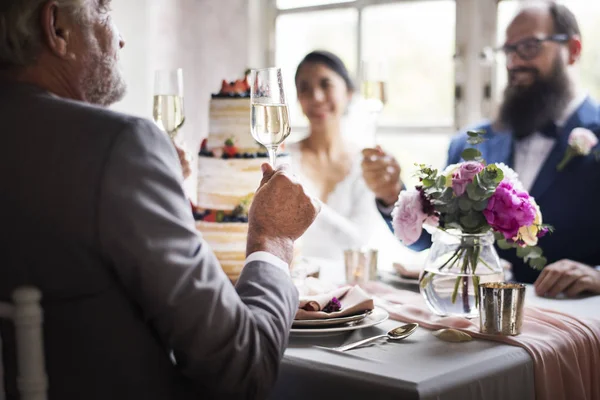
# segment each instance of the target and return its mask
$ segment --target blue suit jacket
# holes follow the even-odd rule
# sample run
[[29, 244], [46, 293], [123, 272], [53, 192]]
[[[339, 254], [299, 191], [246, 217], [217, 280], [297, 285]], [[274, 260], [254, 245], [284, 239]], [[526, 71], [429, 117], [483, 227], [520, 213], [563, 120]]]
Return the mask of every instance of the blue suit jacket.
[[[550, 263], [563, 259], [570, 259], [594, 266], [600, 264], [600, 246], [598, 242], [599, 233], [595, 231], [600, 227], [600, 162], [596, 160], [594, 155], [574, 157], [560, 173], [555, 167], [562, 159], [568, 146], [568, 137], [571, 131], [578, 126], [588, 128], [598, 135], [600, 131], [600, 108], [589, 96], [559, 131], [559, 137], [539, 173], [531, 189], [530, 193], [536, 200], [541, 209], [544, 222], [554, 226], [555, 232], [540, 239], [539, 244]], [[478, 146], [487, 163], [502, 162], [513, 168], [513, 151], [515, 140], [510, 132], [494, 132], [489, 122], [474, 128], [487, 131], [487, 140]], [[514, 249], [506, 250], [498, 249], [499, 255], [513, 264], [514, 279], [521, 282], [533, 283], [540, 272], [531, 268], [518, 258]], [[461, 162], [461, 153], [468, 145], [466, 132], [462, 132], [451, 140], [448, 155], [448, 165]], [[418, 242], [411, 247], [417, 251], [430, 247], [431, 238], [425, 231]]]

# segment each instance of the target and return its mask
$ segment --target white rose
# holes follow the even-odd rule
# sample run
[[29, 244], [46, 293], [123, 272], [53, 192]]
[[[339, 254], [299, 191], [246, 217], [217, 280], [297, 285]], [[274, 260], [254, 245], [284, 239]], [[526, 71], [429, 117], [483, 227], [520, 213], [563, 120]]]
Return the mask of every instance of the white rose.
[[592, 148], [598, 144], [598, 139], [596, 135], [590, 130], [583, 128], [579, 127], [574, 129], [570, 134], [568, 139], [568, 143], [575, 151], [579, 155], [588, 156], [591, 152]]

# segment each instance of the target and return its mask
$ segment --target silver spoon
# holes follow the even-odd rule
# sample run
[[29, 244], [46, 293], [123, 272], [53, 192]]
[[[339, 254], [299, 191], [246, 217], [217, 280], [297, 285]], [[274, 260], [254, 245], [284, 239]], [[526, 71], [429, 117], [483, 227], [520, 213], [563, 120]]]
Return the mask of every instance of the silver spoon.
[[385, 334], [372, 337], [368, 338], [352, 343], [339, 347], [333, 348], [333, 350], [346, 351], [363, 345], [382, 338], [386, 338], [390, 340], [400, 340], [405, 338], [411, 335], [420, 326], [416, 323], [411, 323], [393, 329]]

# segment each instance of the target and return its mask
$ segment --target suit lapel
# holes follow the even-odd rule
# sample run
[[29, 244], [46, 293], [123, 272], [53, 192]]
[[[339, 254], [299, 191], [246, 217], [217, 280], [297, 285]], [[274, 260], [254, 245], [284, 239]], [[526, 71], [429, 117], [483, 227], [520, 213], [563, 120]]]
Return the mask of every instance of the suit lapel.
[[512, 168], [513, 160], [513, 142], [514, 144], [513, 136], [507, 132], [496, 132], [494, 133], [489, 133], [492, 135], [488, 141], [484, 142], [486, 145], [486, 154], [484, 154], [484, 158], [487, 163], [504, 163]]
[[572, 130], [577, 127], [584, 127], [596, 124], [598, 117], [598, 108], [594, 102], [588, 97], [575, 113], [571, 117], [560, 130], [557, 140], [541, 169], [531, 189], [530, 193], [533, 197], [538, 198], [542, 196], [551, 185], [559, 173], [556, 168], [563, 157], [568, 147], [568, 138]]

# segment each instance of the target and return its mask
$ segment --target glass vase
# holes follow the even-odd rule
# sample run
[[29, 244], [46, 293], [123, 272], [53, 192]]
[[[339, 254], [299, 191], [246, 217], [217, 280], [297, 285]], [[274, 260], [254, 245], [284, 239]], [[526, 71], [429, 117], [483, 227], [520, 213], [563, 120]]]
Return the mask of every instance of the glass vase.
[[432, 239], [432, 245], [425, 263], [425, 267], [419, 278], [420, 291], [424, 297], [429, 308], [439, 316], [460, 316], [470, 318], [476, 318], [479, 314], [479, 296], [478, 287], [480, 283], [491, 282], [504, 282], [504, 275], [499, 257], [494, 246], [494, 237], [491, 231], [480, 234], [466, 234], [459, 231], [449, 231], [435, 230]]

